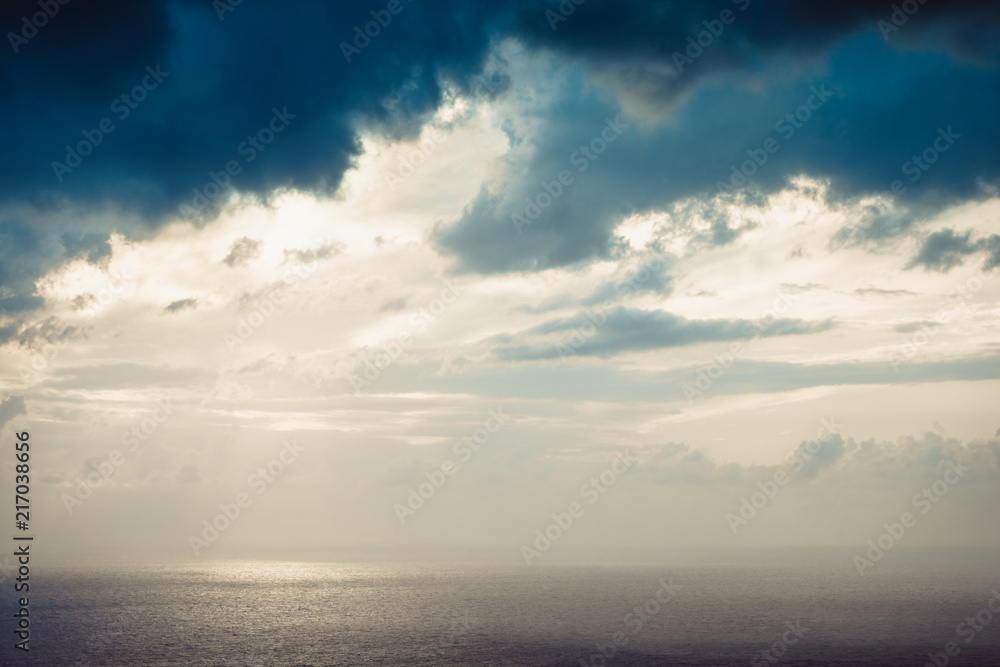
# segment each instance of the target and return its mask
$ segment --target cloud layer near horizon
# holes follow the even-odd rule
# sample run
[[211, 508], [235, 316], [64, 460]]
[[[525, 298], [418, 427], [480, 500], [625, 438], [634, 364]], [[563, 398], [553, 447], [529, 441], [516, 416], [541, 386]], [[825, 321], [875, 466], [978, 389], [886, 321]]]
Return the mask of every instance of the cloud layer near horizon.
[[[39, 4], [17, 0], [0, 8], [9, 48], [0, 58], [0, 120], [7, 131], [0, 185], [0, 424], [28, 424], [42, 441], [47, 501], [67, 546], [102, 542], [87, 516], [150, 517], [140, 542], [176, 546], [289, 437], [298, 437], [314, 451], [261, 501], [258, 525], [308, 543], [315, 517], [282, 524], [280, 507], [340, 507], [327, 528], [350, 543], [517, 542], [624, 446], [635, 448], [639, 460], [580, 543], [644, 544], [645, 532], [612, 519], [661, 511], [674, 534], [693, 545], [732, 541], [723, 516], [833, 414], [847, 427], [808, 463], [748, 543], [777, 543], [785, 517], [803, 544], [852, 543], [884, 520], [869, 510], [900, 506], [953, 455], [968, 455], [976, 469], [918, 542], [982, 544], [995, 507], [999, 349], [1000, 183], [1000, 5], [984, 1], [910, 3], [912, 16], [870, 1], [542, 2], [489, 3], [388, 1], [378, 6], [259, 2], [66, 3], [35, 32], [25, 27]], [[501, 405], [513, 419], [455, 485], [455, 498], [401, 529], [392, 506]], [[57, 501], [101, 464], [161, 398], [177, 410], [76, 514]], [[250, 545], [260, 533], [250, 530], [231, 543]]]

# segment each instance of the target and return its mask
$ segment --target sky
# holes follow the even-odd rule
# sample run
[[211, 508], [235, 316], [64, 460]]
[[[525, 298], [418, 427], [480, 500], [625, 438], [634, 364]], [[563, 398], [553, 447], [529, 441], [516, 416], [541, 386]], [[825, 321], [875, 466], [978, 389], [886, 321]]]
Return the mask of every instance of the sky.
[[[0, 124], [6, 131], [0, 171], [0, 428], [30, 435], [33, 530], [57, 552], [148, 550], [197, 558], [267, 549], [489, 547], [534, 564], [561, 550], [835, 546], [863, 550], [909, 512], [903, 547], [1000, 547], [1000, 420], [994, 403], [1000, 387], [1000, 161], [1000, 7], [990, 2], [638, 2], [565, 1], [302, 3], [177, 2], [5, 3], [0, 12], [7, 43], [0, 64]], [[16, 460], [5, 455], [2, 485], [13, 487]]]

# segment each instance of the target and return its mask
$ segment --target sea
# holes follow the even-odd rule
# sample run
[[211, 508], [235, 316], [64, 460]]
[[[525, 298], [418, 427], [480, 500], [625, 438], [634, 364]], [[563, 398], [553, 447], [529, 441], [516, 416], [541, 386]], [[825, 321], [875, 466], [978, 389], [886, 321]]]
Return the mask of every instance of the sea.
[[13, 589], [15, 573], [7, 569], [0, 584], [2, 665], [89, 666], [231, 666], [547, 665], [584, 666], [835, 665], [980, 666], [1000, 664], [1000, 559], [996, 551], [891, 551], [860, 574], [849, 551], [828, 549], [780, 549], [745, 552], [717, 551], [539, 559], [530, 565], [518, 559], [407, 560], [405, 552], [389, 558], [358, 560], [311, 555], [307, 558], [165, 559], [65, 554], [31, 562], [29, 603], [29, 652], [14, 648], [20, 605]]

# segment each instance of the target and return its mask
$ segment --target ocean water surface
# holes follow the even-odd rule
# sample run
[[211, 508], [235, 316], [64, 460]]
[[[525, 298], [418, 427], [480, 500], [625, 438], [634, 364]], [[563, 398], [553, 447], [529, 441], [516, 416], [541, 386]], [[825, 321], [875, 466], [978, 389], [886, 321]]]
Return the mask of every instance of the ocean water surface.
[[[292, 560], [148, 560], [72, 557], [48, 558], [33, 567], [30, 596], [32, 632], [29, 655], [3, 647], [3, 664], [143, 666], [522, 665], [923, 665], [939, 654], [951, 665], [1000, 665], [1000, 615], [989, 611], [989, 604], [1000, 611], [1000, 560], [995, 553], [893, 552], [861, 577], [847, 552], [815, 552], [685, 553], [628, 562], [553, 562], [527, 566], [523, 562], [303, 562]], [[4, 635], [11, 638], [12, 595], [3, 595]], [[956, 655], [944, 654], [946, 643], [955, 641]]]

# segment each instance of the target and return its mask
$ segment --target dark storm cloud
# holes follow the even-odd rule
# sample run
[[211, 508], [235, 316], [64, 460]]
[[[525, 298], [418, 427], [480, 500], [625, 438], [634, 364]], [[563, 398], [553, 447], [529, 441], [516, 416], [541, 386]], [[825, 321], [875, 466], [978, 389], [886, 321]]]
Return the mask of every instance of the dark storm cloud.
[[[805, 3], [794, 0], [719, 0], [695, 3], [678, 3], [638, 1], [615, 3], [584, 3], [564, 21], [552, 20], [540, 11], [546, 8], [556, 10], [559, 2], [540, 3], [522, 0], [518, 3], [514, 21], [518, 34], [536, 46], [553, 48], [606, 60], [617, 59], [624, 61], [638, 57], [673, 62], [672, 54], [688, 47], [687, 37], [705, 29], [704, 22], [719, 19], [723, 11], [729, 10], [735, 18], [721, 33], [731, 32], [737, 36], [730, 40], [721, 39], [696, 60], [715, 67], [729, 66], [757, 53], [776, 51], [799, 56], [823, 52], [844, 36], [864, 30], [875, 30], [877, 21], [891, 21], [892, 4], [862, 0], [823, 0]], [[988, 0], [968, 0], [944, 3], [914, 0], [914, 5], [919, 7], [913, 16], [906, 16], [905, 29], [887, 31], [888, 40], [901, 39], [909, 45], [927, 43], [950, 48], [970, 57], [981, 57], [997, 47], [989, 38], [996, 34], [997, 22], [996, 4]]]
[[[624, 353], [683, 346], [706, 342], [751, 339], [756, 335], [769, 336], [792, 335], [824, 331], [834, 327], [832, 322], [809, 323], [791, 319], [770, 320], [766, 325], [745, 320], [689, 320], [667, 312], [636, 310], [618, 306], [606, 314], [606, 319], [602, 323], [600, 313], [595, 319], [584, 315], [550, 321], [515, 336], [513, 341], [495, 349], [494, 354], [503, 361], [525, 361], [557, 358], [561, 356], [593, 356], [605, 358]], [[584, 342], [578, 346], [570, 343], [570, 335], [581, 332]], [[537, 337], [549, 337], [543, 342], [528, 342]]]
[[[416, 124], [440, 102], [439, 74], [468, 85], [488, 44], [483, 31], [488, 22], [472, 4], [453, 14], [447, 6], [405, 1], [403, 9], [364, 52], [347, 62], [338, 44], [353, 39], [352, 28], [371, 20], [368, 6], [311, 2], [291, 6], [275, 2], [243, 3], [220, 19], [210, 2], [68, 3], [15, 55], [8, 50], [0, 67], [3, 125], [8, 128], [9, 156], [1, 170], [6, 198], [28, 198], [45, 204], [64, 197], [98, 202], [109, 198], [153, 215], [166, 212], [195, 197], [192, 191], [210, 181], [209, 171], [222, 172], [228, 160], [236, 160], [243, 170], [231, 180], [241, 190], [267, 196], [274, 187], [285, 186], [326, 193], [333, 192], [358, 149], [353, 118], [395, 135], [416, 131]], [[98, 130], [104, 117], [115, 126], [72, 171], [57, 178], [51, 162], [65, 163], [66, 146], [86, 140], [82, 132]], [[238, 150], [248, 136], [268, 127], [275, 108], [282, 111], [295, 116], [251, 162], [252, 144]], [[35, 2], [11, 2], [0, 8], [0, 24], [13, 29], [23, 15], [39, 10]]]
[[[396, 137], [411, 136], [441, 101], [443, 79], [470, 90], [490, 41], [484, 31], [491, 24], [477, 4], [403, 2], [404, 7], [362, 53], [347, 62], [339, 44], [354, 39], [353, 28], [373, 19], [369, 12], [385, 6], [311, 2], [289, 5], [276, 2], [241, 3], [221, 21], [212, 2], [69, 2], [35, 32], [21, 22], [39, 11], [38, 2], [12, 1], [0, 5], [0, 27], [17, 35], [25, 29], [28, 43], [7, 36], [0, 57], [0, 127], [4, 128], [5, 159], [0, 164], [0, 233], [9, 236], [0, 246], [0, 315], [30, 311], [44, 305], [33, 289], [36, 278], [74, 256], [99, 261], [111, 230], [141, 238], [178, 213], [180, 205], [202, 206], [206, 218], [227, 199], [215, 194], [213, 179], [263, 199], [283, 185], [322, 194], [333, 193], [360, 150], [357, 134], [359, 127]], [[68, 208], [107, 211], [103, 225], [79, 234], [77, 221], [69, 214], [41, 232], [38, 217], [60, 217]], [[83, 142], [79, 161], [68, 152]]]
[[[848, 227], [834, 240], [841, 244], [881, 242], [912, 232], [918, 224], [950, 204], [984, 196], [978, 183], [997, 181], [1000, 134], [992, 117], [1000, 101], [1000, 72], [994, 67], [957, 64], [941, 53], [903, 53], [884, 46], [877, 35], [868, 32], [833, 52], [827, 73], [784, 71], [787, 64], [778, 58], [753, 77], [761, 89], [748, 89], [745, 75], [720, 73], [720, 85], [701, 87], [673, 111], [672, 123], [656, 126], [623, 115], [620, 120], [631, 127], [605, 148], [600, 133], [605, 119], [618, 117], [618, 107], [581, 82], [564, 92], [519, 174], [501, 188], [483, 189], [458, 220], [437, 230], [438, 247], [459, 257], [458, 270], [484, 272], [543, 269], [616, 256], [618, 243], [611, 230], [628, 215], [667, 209], [684, 198], [723, 195], [725, 200], [745, 201], [787, 186], [790, 177], [802, 174], [828, 181], [828, 196], [835, 205], [876, 193], [887, 193], [897, 180], [896, 211], [876, 213]], [[576, 180], [540, 212], [531, 206], [547, 203], [545, 187], [563, 171], [568, 169]], [[733, 231], [717, 223], [713, 243], [722, 245], [733, 240]], [[581, 158], [586, 148], [603, 151], [592, 161]], [[533, 221], [518, 228], [517, 220], [534, 214]]]
[[[632, 128], [580, 173], [572, 172], [577, 181], [517, 235], [510, 216], [524, 214], [545, 183], [553, 181], [575, 152], [595, 139], [603, 119], [618, 114], [619, 104], [597, 94], [588, 100], [584, 91], [593, 90], [581, 79], [555, 105], [521, 177], [501, 191], [484, 189], [455, 224], [438, 230], [439, 247], [458, 256], [458, 270], [489, 272], [538, 269], [615, 256], [614, 226], [628, 214], [666, 208], [683, 198], [716, 195], [720, 184], [741, 187], [733, 168], [754, 173], [738, 195], [754, 199], [787, 185], [788, 177], [803, 174], [829, 180], [835, 202], [896, 188], [897, 212], [875, 213], [843, 233], [840, 243], [882, 241], [907, 233], [945, 205], [980, 195], [978, 181], [996, 181], [1000, 135], [993, 120], [1000, 90], [995, 43], [982, 36], [996, 34], [1000, 9], [995, 3], [926, 4], [885, 42], [875, 23], [892, 15], [892, 6], [878, 3], [752, 3], [742, 12], [736, 3], [700, 3], [681, 6], [656, 3], [584, 4], [552, 31], [522, 6], [518, 15], [532, 44], [571, 57], [621, 95], [641, 98], [673, 122], [657, 127]], [[686, 50], [688, 38], [736, 5], [735, 20], [680, 73], [672, 55]], [[720, 245], [731, 241], [735, 231], [715, 220], [711, 242]], [[778, 149], [761, 164], [747, 163], [750, 151], [758, 157], [767, 138], [775, 141]]]
[[[884, 44], [874, 21], [889, 18], [890, 6], [865, 2], [584, 3], [553, 31], [545, 14], [559, 3], [522, 0], [513, 4], [402, 0], [388, 23], [347, 61], [341, 46], [388, 4], [243, 2], [221, 17], [210, 1], [67, 3], [34, 34], [21, 19], [38, 13], [38, 2], [18, 0], [0, 6], [0, 26], [14, 35], [26, 30], [27, 42], [10, 39], [0, 62], [0, 126], [5, 130], [5, 159], [0, 165], [0, 233], [10, 236], [0, 247], [0, 315], [21, 312], [42, 306], [33, 282], [46, 271], [75, 256], [100, 262], [112, 229], [136, 238], [150, 233], [187, 203], [208, 217], [225, 202], [215, 183], [264, 199], [281, 186], [330, 195], [360, 152], [358, 130], [411, 137], [442, 101], [445, 80], [468, 92], [496, 94], [506, 87], [476, 84], [485, 56], [497, 40], [510, 35], [610, 82], [619, 94], [642, 97], [678, 113], [676, 126], [631, 130], [522, 236], [512, 232], [510, 213], [545, 180], [555, 178], [572, 152], [619, 112], [617, 102], [586, 94], [582, 78], [544, 115], [543, 133], [528, 169], [496, 195], [481, 194], [456, 224], [437, 230], [438, 246], [458, 257], [462, 269], [487, 272], [564, 265], [618, 252], [609, 230], [625, 214], [663, 206], [682, 197], [708, 192], [767, 135], [777, 119], [804, 103], [810, 85], [822, 82], [789, 65], [832, 57], [827, 81], [836, 96], [759, 171], [753, 186], [766, 191], [783, 185], [788, 175], [805, 172], [828, 178], [844, 194], [887, 189], [908, 157], [933, 142], [939, 126], [953, 126], [964, 138], [904, 196], [915, 201], [933, 195], [945, 200], [972, 196], [976, 177], [995, 177], [997, 76], [993, 59], [998, 8], [993, 2], [929, 2]], [[736, 20], [679, 76], [672, 55], [725, 8], [736, 12]], [[69, 210], [112, 212], [84, 230]], [[713, 228], [710, 243], [730, 242], [735, 232], [722, 221]], [[896, 50], [900, 46], [947, 48], [970, 63], [941, 54]], [[57, 217], [42, 236], [27, 224], [43, 216]], [[509, 122], [503, 128], [517, 140], [525, 138]], [[758, 89], [738, 85], [749, 74]]]

